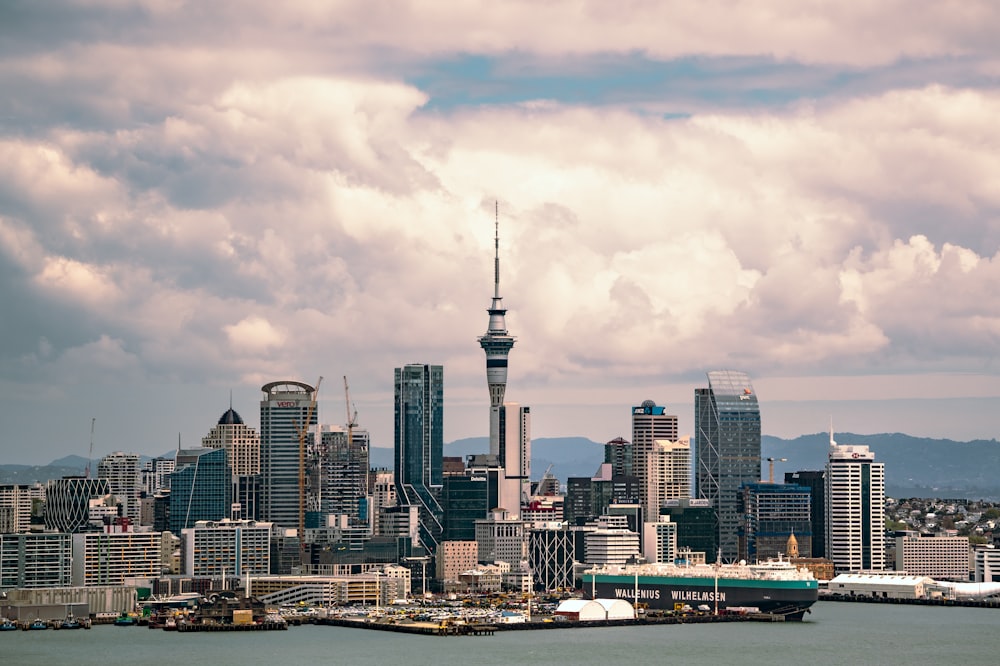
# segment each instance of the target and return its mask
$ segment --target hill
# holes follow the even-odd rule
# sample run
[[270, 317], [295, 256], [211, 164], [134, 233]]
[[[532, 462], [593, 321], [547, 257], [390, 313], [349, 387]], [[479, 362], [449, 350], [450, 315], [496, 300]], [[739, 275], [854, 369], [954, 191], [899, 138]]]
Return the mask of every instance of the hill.
[[[862, 444], [870, 446], [876, 454], [876, 460], [886, 464], [887, 495], [895, 497], [929, 497], [983, 499], [1000, 499], [1000, 442], [993, 440], [960, 441], [914, 437], [899, 433], [864, 435], [838, 432], [835, 439], [841, 444]], [[552, 473], [564, 483], [568, 477], [593, 475], [603, 460], [603, 444], [583, 437], [558, 437], [532, 440], [532, 478], [538, 480], [551, 465]], [[824, 469], [829, 443], [828, 433], [814, 433], [788, 440], [766, 435], [762, 438], [762, 458], [788, 459], [775, 464], [775, 481], [781, 481], [786, 471]], [[0, 465], [0, 484], [29, 484], [84, 472], [87, 460], [79, 456], [66, 456], [46, 466]], [[464, 438], [445, 444], [444, 455], [465, 458], [471, 454], [485, 452], [488, 448], [488, 437]], [[372, 467], [393, 468], [392, 449], [375, 447], [370, 453]], [[767, 462], [762, 465], [762, 475], [767, 475]]]

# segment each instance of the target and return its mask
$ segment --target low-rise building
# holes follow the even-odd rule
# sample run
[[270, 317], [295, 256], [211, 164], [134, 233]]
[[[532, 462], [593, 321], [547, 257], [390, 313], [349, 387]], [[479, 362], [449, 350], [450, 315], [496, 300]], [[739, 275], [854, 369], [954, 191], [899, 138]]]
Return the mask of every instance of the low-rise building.
[[921, 535], [915, 532], [895, 537], [896, 570], [914, 575], [931, 577], [937, 579], [963, 581], [968, 581], [970, 577], [970, 543], [968, 537], [936, 535]]

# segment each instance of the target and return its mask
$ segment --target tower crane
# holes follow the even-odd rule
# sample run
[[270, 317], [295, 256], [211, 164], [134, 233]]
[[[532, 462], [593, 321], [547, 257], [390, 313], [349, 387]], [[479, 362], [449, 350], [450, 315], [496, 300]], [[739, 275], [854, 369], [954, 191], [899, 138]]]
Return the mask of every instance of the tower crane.
[[300, 547], [305, 548], [305, 519], [306, 497], [306, 477], [305, 473], [306, 467], [306, 441], [311, 420], [316, 408], [318, 392], [324, 377], [320, 376], [312, 393], [304, 424], [296, 424], [296, 428], [299, 438], [299, 533]]
[[357, 411], [355, 407], [353, 415], [351, 410], [352, 406], [349, 395], [349, 388], [346, 374], [343, 378], [344, 384], [345, 402], [347, 421], [347, 432], [348, 446], [353, 446], [353, 430], [357, 425]]

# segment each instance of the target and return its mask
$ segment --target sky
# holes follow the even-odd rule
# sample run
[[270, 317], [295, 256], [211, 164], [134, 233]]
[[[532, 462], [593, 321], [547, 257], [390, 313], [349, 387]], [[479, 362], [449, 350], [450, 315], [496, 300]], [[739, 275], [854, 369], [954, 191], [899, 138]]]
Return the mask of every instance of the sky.
[[630, 433], [630, 407], [650, 398], [680, 417], [681, 432], [693, 431], [693, 392], [713, 369], [739, 369], [752, 376], [766, 434], [787, 437], [827, 430], [967, 439], [996, 437], [1000, 409], [1000, 131], [1000, 7], [990, 1], [890, 0], [868, 3], [698, 1], [315, 2], [55, 1], [6, 0], [0, 11], [0, 463], [43, 464], [66, 454], [89, 455], [92, 422], [94, 458], [119, 450], [154, 455], [199, 442], [230, 404], [256, 427], [263, 383], [286, 379], [321, 383], [319, 421], [343, 425], [348, 415], [343, 381], [374, 446], [392, 447], [393, 369], [411, 362], [445, 366], [445, 441], [488, 434], [488, 394], [479, 337], [486, 331], [493, 288], [494, 224], [499, 221], [501, 291], [512, 336], [507, 399], [532, 406], [533, 437], [584, 436], [599, 442]]

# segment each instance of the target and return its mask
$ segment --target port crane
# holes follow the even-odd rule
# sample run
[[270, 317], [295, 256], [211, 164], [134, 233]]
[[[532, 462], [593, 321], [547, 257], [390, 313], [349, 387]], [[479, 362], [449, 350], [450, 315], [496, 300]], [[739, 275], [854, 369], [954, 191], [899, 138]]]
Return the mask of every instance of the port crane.
[[312, 393], [304, 424], [295, 424], [299, 439], [299, 530], [298, 535], [301, 549], [305, 547], [306, 479], [306, 441], [312, 418], [316, 408], [318, 393], [324, 377], [320, 376]]

